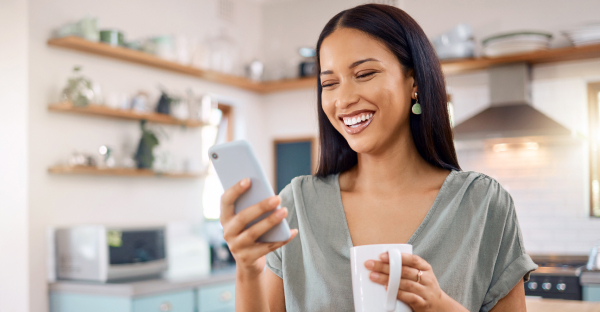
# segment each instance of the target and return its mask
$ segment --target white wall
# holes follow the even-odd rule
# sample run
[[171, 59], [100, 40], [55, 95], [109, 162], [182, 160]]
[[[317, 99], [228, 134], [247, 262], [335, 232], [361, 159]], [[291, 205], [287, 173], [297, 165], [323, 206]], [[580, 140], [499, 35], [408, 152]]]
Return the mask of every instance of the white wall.
[[261, 138], [264, 142], [266, 150], [266, 166], [264, 167], [267, 175], [271, 180], [272, 185], [274, 182], [274, 150], [273, 141], [277, 139], [304, 138], [311, 137], [318, 138], [318, 127], [316, 103], [316, 89], [314, 90], [302, 90], [271, 94], [264, 96], [263, 101], [265, 124], [264, 134]]
[[[494, 165], [498, 155], [488, 154], [483, 150], [460, 151], [459, 159], [465, 170], [477, 170], [494, 176], [509, 188], [515, 200], [527, 249], [533, 253], [557, 253], [586, 254], [594, 241], [600, 239], [597, 220], [589, 219], [588, 153], [584, 145], [566, 148], [549, 147], [539, 152], [549, 156], [541, 159], [532, 176], [532, 171], [519, 172], [519, 163], [514, 154], [504, 157]], [[591, 21], [599, 21], [600, 2], [589, 0], [568, 1], [552, 0], [509, 1], [439, 0], [423, 1], [405, 0], [400, 3], [408, 13], [416, 19], [429, 37], [434, 37], [463, 22], [471, 24], [478, 40], [495, 33], [526, 29], [551, 31], [556, 36], [552, 46], [563, 46], [569, 43], [559, 31]], [[587, 135], [587, 82], [600, 81], [600, 58], [534, 66], [532, 73], [532, 105], [575, 132]], [[299, 46], [316, 44], [321, 29], [329, 19], [342, 10], [365, 1], [315, 1], [266, 3], [264, 10], [265, 46], [272, 48], [264, 54], [271, 55], [268, 59], [277, 65], [278, 59], [293, 59]], [[273, 109], [267, 115], [267, 124], [282, 126], [270, 127], [269, 139], [299, 136], [309, 132], [317, 136], [314, 89], [280, 93], [266, 97], [265, 104]], [[455, 109], [455, 120], [457, 124], [489, 106], [489, 79], [486, 71], [477, 71], [464, 74], [447, 76], [447, 84], [450, 88]], [[561, 199], [549, 202], [547, 195], [549, 190]], [[293, 127], [286, 127], [282, 120], [293, 123]], [[502, 166], [518, 169], [503, 170]], [[546, 187], [554, 181], [553, 188]], [[520, 180], [531, 182], [523, 185]], [[561, 190], [561, 185], [570, 187]], [[545, 175], [536, 175], [545, 171]]]
[[[29, 126], [30, 140], [29, 153], [30, 255], [31, 311], [46, 311], [48, 307], [47, 296], [45, 257], [45, 231], [48, 226], [62, 226], [87, 223], [136, 225], [161, 224], [172, 221], [202, 220], [201, 199], [202, 179], [133, 178], [80, 176], [60, 176], [47, 174], [48, 166], [66, 162], [73, 150], [95, 153], [100, 145], [107, 144], [120, 153], [124, 142], [128, 142], [135, 148], [140, 135], [138, 122], [54, 113], [47, 110], [48, 104], [55, 102], [74, 65], [82, 65], [84, 74], [101, 84], [104, 92], [114, 91], [132, 93], [141, 90], [154, 91], [159, 83], [170, 90], [183, 91], [189, 86], [197, 92], [209, 92], [217, 94], [224, 102], [234, 105], [237, 137], [250, 140], [260, 146], [261, 122], [261, 105], [256, 94], [161, 70], [68, 50], [49, 47], [46, 43], [53, 29], [67, 22], [76, 20], [90, 14], [98, 17], [102, 28], [114, 27], [124, 30], [128, 39], [159, 34], [182, 34], [201, 38], [215, 34], [221, 22], [216, 15], [216, 1], [188, 1], [184, 0], [166, 1], [117, 1], [29, 0]], [[260, 8], [256, 3], [237, 2], [235, 22], [228, 26], [230, 34], [243, 45], [244, 58], [250, 59], [260, 52], [260, 43]], [[162, 142], [160, 149], [169, 149], [180, 165], [184, 158], [201, 159], [201, 133], [199, 129], [183, 129], [172, 126], [161, 126], [169, 135], [169, 140]], [[267, 154], [259, 150], [259, 156], [264, 163]]]
[[504, 188], [510, 193], [514, 201], [527, 252], [531, 254], [564, 254], [587, 255], [591, 247], [600, 242], [600, 218], [589, 219], [589, 189], [587, 153], [587, 140], [567, 142], [539, 142], [539, 150], [529, 150], [512, 145], [507, 152], [493, 152], [491, 144], [483, 149], [458, 150], [457, 154], [463, 170], [483, 172], [499, 181]]
[[290, 77], [298, 73], [297, 63], [299, 59], [298, 48], [305, 46], [315, 47], [319, 34], [329, 19], [342, 10], [355, 6], [364, 2], [360, 0], [304, 0], [302, 1], [282, 1], [268, 2], [263, 5], [263, 44], [265, 48], [263, 52], [266, 74], [268, 79], [274, 78], [274, 71], [280, 71], [284, 66], [286, 76]]
[[23, 0], [0, 1], [0, 41], [3, 45], [0, 49], [0, 105], [2, 109], [0, 116], [0, 197], [2, 201], [0, 205], [0, 271], [0, 306], [3, 311], [25, 312], [29, 310], [28, 273], [28, 236], [27, 225], [28, 219], [27, 202], [28, 134], [27, 61], [28, 50], [27, 33], [27, 1]]

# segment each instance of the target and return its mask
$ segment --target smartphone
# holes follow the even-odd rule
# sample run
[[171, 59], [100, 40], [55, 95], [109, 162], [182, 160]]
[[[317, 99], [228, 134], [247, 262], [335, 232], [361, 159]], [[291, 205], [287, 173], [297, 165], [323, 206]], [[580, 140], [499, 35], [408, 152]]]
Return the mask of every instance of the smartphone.
[[[236, 214], [245, 209], [260, 202], [265, 199], [275, 195], [273, 190], [249, 143], [244, 140], [240, 140], [212, 146], [208, 152], [223, 188], [228, 189], [246, 177], [251, 179], [251, 187], [237, 199], [235, 203], [235, 212]], [[291, 235], [288, 222], [284, 219], [257, 239], [258, 242], [279, 242], [288, 240]], [[267, 217], [275, 210], [263, 214], [249, 223], [246, 227], [247, 228]]]

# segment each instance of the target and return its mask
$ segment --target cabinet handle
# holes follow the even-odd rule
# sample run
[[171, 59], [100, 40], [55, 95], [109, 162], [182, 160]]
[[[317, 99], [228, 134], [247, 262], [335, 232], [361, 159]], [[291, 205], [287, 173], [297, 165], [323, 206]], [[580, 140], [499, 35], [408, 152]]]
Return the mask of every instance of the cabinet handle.
[[172, 311], [172, 304], [169, 302], [164, 302], [159, 305], [159, 310], [162, 312], [168, 312]]
[[224, 291], [220, 296], [220, 300], [223, 302], [225, 302], [231, 300], [233, 297], [232, 293], [228, 291]]

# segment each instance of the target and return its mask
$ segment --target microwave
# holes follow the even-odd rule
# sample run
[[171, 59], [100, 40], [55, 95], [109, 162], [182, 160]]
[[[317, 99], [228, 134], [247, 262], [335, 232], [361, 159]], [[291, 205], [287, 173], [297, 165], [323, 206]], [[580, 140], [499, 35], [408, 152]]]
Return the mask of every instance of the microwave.
[[126, 279], [160, 276], [168, 267], [165, 240], [165, 227], [127, 228], [99, 226], [75, 226], [75, 227], [55, 229], [53, 235], [56, 276], [58, 279], [94, 281], [103, 282]]

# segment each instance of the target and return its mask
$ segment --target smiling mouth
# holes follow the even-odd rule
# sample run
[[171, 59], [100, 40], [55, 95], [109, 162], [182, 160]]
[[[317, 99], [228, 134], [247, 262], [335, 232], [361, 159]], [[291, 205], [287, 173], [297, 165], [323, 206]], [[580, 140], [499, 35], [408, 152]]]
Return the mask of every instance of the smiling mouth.
[[343, 115], [339, 117], [340, 121], [344, 123], [346, 132], [350, 134], [356, 134], [362, 132], [371, 122], [375, 113], [374, 111], [360, 111], [349, 114]]
[[373, 112], [368, 112], [370, 113], [364, 113], [351, 117], [343, 117], [342, 119], [345, 125], [351, 128], [356, 128], [363, 124], [368, 123], [372, 118], [374, 114]]

